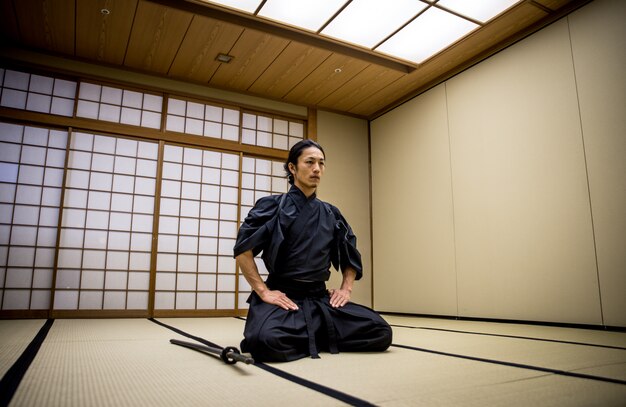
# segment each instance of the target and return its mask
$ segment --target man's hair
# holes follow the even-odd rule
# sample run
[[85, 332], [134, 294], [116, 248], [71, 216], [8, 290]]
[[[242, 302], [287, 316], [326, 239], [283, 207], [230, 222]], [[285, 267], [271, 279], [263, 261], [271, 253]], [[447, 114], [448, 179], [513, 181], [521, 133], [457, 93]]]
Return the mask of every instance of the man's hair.
[[284, 165], [284, 169], [286, 173], [288, 178], [288, 182], [292, 185], [294, 184], [294, 180], [293, 176], [289, 170], [289, 163], [293, 163], [296, 167], [299, 158], [305, 148], [314, 147], [320, 150], [325, 157], [324, 149], [316, 142], [312, 140], [308, 139], [304, 139], [295, 144], [290, 150], [287, 160]]

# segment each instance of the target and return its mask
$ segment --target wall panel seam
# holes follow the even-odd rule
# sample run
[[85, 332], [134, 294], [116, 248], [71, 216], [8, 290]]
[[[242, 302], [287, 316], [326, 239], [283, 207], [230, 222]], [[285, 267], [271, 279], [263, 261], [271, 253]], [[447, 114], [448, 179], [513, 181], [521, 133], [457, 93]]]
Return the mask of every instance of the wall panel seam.
[[570, 17], [568, 15], [565, 20], [567, 24], [568, 41], [570, 46], [569, 50], [571, 58], [572, 68], [576, 98], [576, 104], [578, 112], [579, 125], [580, 131], [584, 165], [585, 171], [585, 178], [588, 196], [589, 214], [591, 225], [594, 257], [599, 304], [601, 322], [604, 327], [605, 325], [602, 300], [601, 280], [600, 279], [596, 236], [593, 212], [593, 205], [591, 193], [591, 187], [589, 177], [589, 169], [585, 142], [585, 138], [579, 89], [576, 72], [576, 64], [573, 47], [571, 31]]

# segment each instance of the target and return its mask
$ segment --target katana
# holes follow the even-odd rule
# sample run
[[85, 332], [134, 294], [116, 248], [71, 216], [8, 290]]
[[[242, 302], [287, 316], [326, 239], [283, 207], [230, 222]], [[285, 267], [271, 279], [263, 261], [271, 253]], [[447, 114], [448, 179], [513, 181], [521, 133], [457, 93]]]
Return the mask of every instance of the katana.
[[241, 354], [241, 352], [236, 347], [228, 346], [223, 348], [221, 347], [216, 347], [173, 339], [170, 339], [170, 343], [181, 346], [207, 354], [218, 357], [227, 364], [234, 364], [237, 362], [242, 362], [246, 364], [254, 364], [254, 359], [250, 357]]

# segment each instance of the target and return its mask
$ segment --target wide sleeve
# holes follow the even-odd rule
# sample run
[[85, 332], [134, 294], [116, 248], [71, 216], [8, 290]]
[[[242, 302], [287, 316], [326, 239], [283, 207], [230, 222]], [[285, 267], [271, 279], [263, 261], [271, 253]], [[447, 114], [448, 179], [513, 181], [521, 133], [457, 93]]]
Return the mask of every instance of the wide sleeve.
[[269, 244], [272, 233], [272, 229], [275, 222], [272, 221], [276, 215], [279, 205], [278, 199], [280, 195], [276, 196], [270, 196], [259, 199], [255, 205], [250, 211], [239, 229], [237, 239], [234, 246], [234, 257], [251, 249], [255, 256], [266, 248]]
[[350, 226], [337, 207], [330, 205], [335, 218], [335, 244], [333, 248], [334, 253], [330, 255], [336, 269], [340, 267], [342, 271], [349, 267], [353, 268], [357, 272], [356, 281], [362, 277], [362, 262], [360, 253], [357, 248], [357, 239]]

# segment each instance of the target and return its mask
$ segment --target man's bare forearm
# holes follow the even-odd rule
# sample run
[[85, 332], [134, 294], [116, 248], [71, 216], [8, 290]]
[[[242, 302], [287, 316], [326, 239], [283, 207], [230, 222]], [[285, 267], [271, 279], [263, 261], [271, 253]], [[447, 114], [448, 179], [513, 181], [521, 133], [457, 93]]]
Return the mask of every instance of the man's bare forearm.
[[239, 254], [236, 258], [238, 262], [244, 277], [251, 287], [257, 294], [262, 295], [268, 289], [265, 283], [259, 274], [258, 269], [254, 260], [253, 254], [251, 250]]
[[357, 273], [356, 272], [353, 268], [349, 267], [344, 270], [342, 274], [343, 276], [341, 287], [341, 289], [347, 290], [351, 292], [353, 287], [354, 282], [356, 278]]
[[259, 273], [251, 249], [237, 256], [236, 259], [238, 262], [244, 276], [251, 287], [264, 302], [278, 306], [286, 310], [297, 310], [298, 306], [282, 292], [277, 290], [270, 290], [261, 277]]

